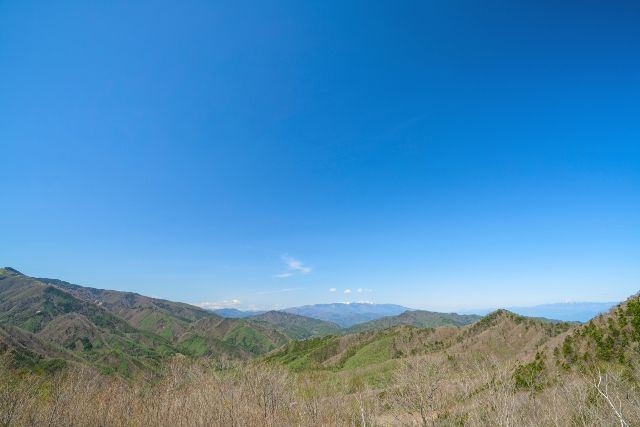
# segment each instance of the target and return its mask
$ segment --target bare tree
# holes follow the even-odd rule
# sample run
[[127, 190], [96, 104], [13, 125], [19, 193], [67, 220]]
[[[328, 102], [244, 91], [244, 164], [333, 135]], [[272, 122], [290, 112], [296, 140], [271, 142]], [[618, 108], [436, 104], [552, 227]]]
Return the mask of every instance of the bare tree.
[[418, 357], [404, 361], [395, 375], [396, 385], [390, 392], [390, 401], [397, 421], [402, 424], [413, 424], [417, 422], [425, 427], [434, 426], [443, 400], [443, 393], [441, 387], [444, 381], [444, 370], [441, 364], [431, 360], [427, 357]]
[[605, 400], [608, 405], [613, 411], [615, 415], [618, 419], [620, 423], [621, 427], [628, 427], [628, 424], [623, 417], [622, 412], [622, 402], [619, 397], [615, 398], [617, 404], [618, 405], [614, 404], [612, 395], [610, 395], [609, 390], [609, 377], [607, 373], [603, 375], [598, 368], [597, 373], [597, 378], [594, 382], [594, 386], [600, 396]]

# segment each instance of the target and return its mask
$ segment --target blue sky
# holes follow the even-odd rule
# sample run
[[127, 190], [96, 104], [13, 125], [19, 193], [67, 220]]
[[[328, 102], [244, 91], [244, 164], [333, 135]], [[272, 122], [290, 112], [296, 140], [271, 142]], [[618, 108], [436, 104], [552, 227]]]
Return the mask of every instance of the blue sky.
[[163, 2], [5, 1], [0, 4], [0, 191], [0, 262], [32, 275], [216, 306], [269, 308], [338, 301], [372, 301], [443, 310], [572, 301], [620, 300], [640, 289], [640, 25], [638, 2], [487, 1], [327, 2]]

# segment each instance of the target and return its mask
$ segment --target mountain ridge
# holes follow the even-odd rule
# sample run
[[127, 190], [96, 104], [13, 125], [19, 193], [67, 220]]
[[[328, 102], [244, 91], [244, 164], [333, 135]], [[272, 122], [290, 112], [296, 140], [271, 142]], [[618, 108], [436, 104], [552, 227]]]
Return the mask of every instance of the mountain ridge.
[[420, 327], [459, 326], [463, 326], [474, 322], [482, 318], [474, 314], [462, 315], [455, 313], [441, 313], [422, 310], [408, 310], [396, 316], [388, 316], [362, 323], [356, 324], [346, 329], [347, 332], [359, 332], [374, 329], [382, 329], [402, 324]]
[[261, 323], [244, 319], [228, 319], [187, 304], [152, 298], [134, 293], [84, 287], [55, 279], [41, 279], [30, 277], [11, 267], [0, 269], [0, 324], [4, 329], [4, 335], [8, 336], [18, 328], [23, 339], [19, 341], [4, 339], [5, 347], [11, 345], [20, 355], [26, 354], [19, 343], [33, 343], [37, 356], [26, 358], [36, 360], [48, 357], [59, 357], [70, 362], [81, 361], [98, 366], [106, 371], [114, 369], [126, 376], [141, 370], [157, 370], [163, 357], [179, 353], [197, 357], [212, 355], [226, 355], [233, 358], [246, 358], [269, 351], [292, 339], [267, 322]]

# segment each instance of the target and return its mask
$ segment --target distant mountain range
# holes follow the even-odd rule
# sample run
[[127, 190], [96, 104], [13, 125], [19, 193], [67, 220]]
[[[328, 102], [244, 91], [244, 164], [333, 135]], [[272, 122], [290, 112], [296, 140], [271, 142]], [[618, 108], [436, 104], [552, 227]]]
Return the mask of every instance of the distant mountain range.
[[[231, 318], [243, 318], [258, 321], [265, 321], [286, 331], [287, 335], [302, 338], [313, 336], [341, 334], [384, 329], [399, 325], [409, 325], [424, 328], [433, 328], [441, 326], [463, 326], [479, 320], [482, 316], [471, 314], [443, 313], [420, 310], [413, 310], [402, 306], [389, 304], [351, 303], [337, 303], [333, 304], [321, 304], [290, 308], [279, 311], [244, 311], [236, 309], [216, 309], [213, 313]], [[401, 314], [389, 315], [385, 313], [397, 313]], [[334, 319], [332, 321], [321, 319]], [[301, 331], [295, 330], [302, 327]], [[304, 315], [294, 313], [306, 313]]]
[[389, 304], [349, 303], [333, 303], [331, 304], [320, 304], [289, 308], [282, 311], [327, 321], [335, 323], [344, 328], [360, 323], [381, 318], [381, 317], [398, 315], [410, 309], [399, 305]]
[[[414, 310], [403, 306], [390, 304], [350, 303], [333, 303], [331, 304], [318, 304], [287, 308], [280, 311], [331, 322], [351, 330], [362, 330], [397, 324], [408, 324], [424, 327], [436, 327], [448, 324], [457, 325], [471, 323], [465, 319], [476, 319], [496, 309], [484, 309], [464, 311], [460, 314], [453, 313], [449, 314], [422, 310]], [[550, 319], [555, 320], [585, 322], [602, 313], [606, 312], [619, 302], [571, 302], [546, 304], [526, 307], [506, 307], [510, 311], [524, 316]], [[246, 311], [230, 308], [212, 310], [220, 316], [232, 318], [245, 318], [254, 317], [262, 314], [267, 311]], [[372, 323], [376, 320], [401, 315], [398, 319], [387, 319]], [[364, 323], [368, 324], [359, 328], [353, 326]]]
[[269, 311], [249, 318], [256, 322], [262, 322], [283, 332], [288, 337], [295, 339], [304, 339], [312, 336], [333, 335], [342, 333], [340, 326], [334, 323], [322, 320], [316, 319], [282, 311]]
[[[276, 311], [294, 314], [324, 321], [331, 322], [343, 328], [347, 328], [353, 325], [366, 322], [388, 316], [398, 315], [412, 309], [398, 305], [390, 304], [354, 303], [332, 303], [330, 304], [319, 304], [288, 308]], [[224, 317], [233, 318], [242, 318], [257, 317], [267, 311], [247, 311], [231, 308], [215, 309], [211, 312]]]

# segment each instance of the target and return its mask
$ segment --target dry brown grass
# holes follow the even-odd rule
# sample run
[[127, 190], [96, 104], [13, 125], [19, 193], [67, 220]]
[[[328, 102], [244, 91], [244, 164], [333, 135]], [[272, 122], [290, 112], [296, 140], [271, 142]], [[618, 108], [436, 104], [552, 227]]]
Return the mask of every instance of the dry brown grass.
[[547, 375], [543, 389], [516, 389], [513, 379], [514, 366], [490, 357], [477, 358], [470, 355], [448, 356], [439, 354], [404, 359], [396, 371], [393, 383], [382, 389], [374, 389], [361, 382], [354, 383], [348, 392], [326, 385], [329, 377], [312, 372], [295, 374], [279, 366], [246, 363], [194, 362], [185, 358], [176, 358], [169, 365], [165, 376], [153, 382], [140, 380], [127, 381], [115, 375], [104, 376], [89, 368], [73, 367], [53, 376], [43, 376], [13, 371], [3, 362], [0, 367], [0, 426], [33, 426], [340, 426], [411, 425], [434, 426], [464, 425], [473, 426], [573, 426], [640, 425], [640, 394], [637, 387], [639, 372], [590, 374], [558, 371]]

